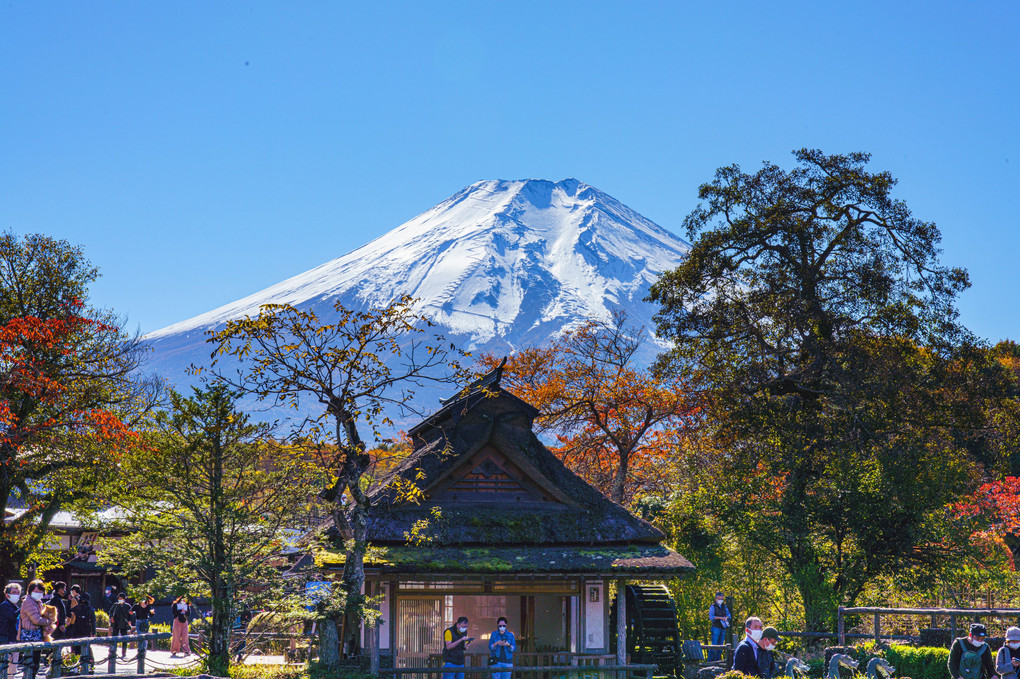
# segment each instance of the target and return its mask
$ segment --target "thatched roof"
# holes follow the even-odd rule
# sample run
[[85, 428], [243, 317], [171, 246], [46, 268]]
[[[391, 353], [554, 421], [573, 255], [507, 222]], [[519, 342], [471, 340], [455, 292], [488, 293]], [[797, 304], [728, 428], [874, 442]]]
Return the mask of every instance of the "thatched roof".
[[[439, 411], [410, 430], [415, 450], [372, 495], [373, 508], [367, 531], [370, 542], [379, 545], [405, 545], [416, 521], [428, 519], [426, 534], [432, 546], [518, 546], [658, 544], [664, 536], [658, 529], [615, 504], [569, 469], [531, 431], [538, 410], [499, 387], [500, 367], [445, 403]], [[471, 492], [456, 482], [467, 475], [476, 480], [488, 475], [502, 480], [504, 494]], [[401, 501], [398, 479], [421, 488], [429, 499], [417, 505]], [[431, 508], [438, 507], [442, 518], [434, 518]]]
[[[647, 578], [676, 576], [693, 569], [689, 561], [675, 552], [659, 545], [631, 545], [627, 546], [558, 548], [554, 547], [452, 547], [411, 546], [375, 548], [370, 549], [364, 560], [365, 570], [387, 574], [498, 574], [502, 575], [527, 574], [553, 575], [562, 573], [607, 576], [637, 574]], [[328, 551], [317, 554], [316, 562], [321, 568], [342, 569], [345, 559], [344, 551]]]

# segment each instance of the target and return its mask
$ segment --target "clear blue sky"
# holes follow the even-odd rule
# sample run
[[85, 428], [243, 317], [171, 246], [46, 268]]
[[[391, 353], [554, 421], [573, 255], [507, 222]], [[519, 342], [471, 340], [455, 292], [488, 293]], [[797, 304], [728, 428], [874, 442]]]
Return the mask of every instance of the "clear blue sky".
[[358, 247], [478, 179], [576, 177], [609, 193], [674, 232], [695, 203], [696, 188], [719, 166], [735, 162], [752, 171], [765, 159], [789, 165], [791, 149], [806, 146], [834, 152], [870, 151], [874, 169], [888, 169], [901, 180], [897, 192], [919, 217], [936, 221], [944, 234], [945, 262], [968, 268], [975, 284], [960, 302], [966, 323], [983, 337], [1020, 337], [1018, 200], [1020, 196], [1020, 10], [1019, 2], [595, 2], [240, 3], [236, 2], [23, 2], [0, 6], [0, 228], [49, 234], [82, 244], [104, 276], [93, 288], [93, 301], [127, 315], [130, 326], [150, 331], [231, 301]]

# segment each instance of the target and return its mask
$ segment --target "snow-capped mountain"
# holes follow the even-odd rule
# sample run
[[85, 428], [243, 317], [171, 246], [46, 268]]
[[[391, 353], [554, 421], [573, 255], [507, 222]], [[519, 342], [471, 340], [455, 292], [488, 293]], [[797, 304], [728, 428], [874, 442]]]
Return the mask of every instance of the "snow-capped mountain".
[[613, 310], [626, 309], [631, 322], [651, 328], [652, 307], [642, 300], [659, 274], [676, 266], [689, 248], [687, 243], [601, 191], [571, 178], [558, 182], [538, 180], [477, 182], [386, 234], [345, 255], [233, 303], [151, 333], [145, 337], [154, 350], [151, 368], [174, 383], [188, 383], [184, 367], [208, 363], [209, 347], [204, 345], [205, 331], [220, 327], [228, 320], [256, 314], [261, 304], [286, 303], [313, 310], [326, 320], [336, 300], [355, 308], [384, 305], [406, 293], [418, 299], [421, 309], [447, 337], [470, 351], [507, 352], [527, 344], [539, 344], [589, 318], [607, 319]]

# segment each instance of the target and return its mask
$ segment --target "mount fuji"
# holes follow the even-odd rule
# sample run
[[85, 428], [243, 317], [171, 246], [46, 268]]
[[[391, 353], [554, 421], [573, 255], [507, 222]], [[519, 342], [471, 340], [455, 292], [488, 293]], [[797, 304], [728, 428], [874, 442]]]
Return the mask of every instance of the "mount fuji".
[[405, 294], [417, 299], [418, 308], [447, 339], [472, 352], [506, 353], [526, 345], [538, 345], [591, 318], [607, 320], [614, 310], [626, 310], [630, 323], [652, 329], [653, 306], [642, 300], [660, 273], [678, 266], [690, 245], [600, 190], [571, 178], [558, 182], [533, 180], [478, 181], [395, 229], [353, 251], [247, 297], [143, 336], [154, 352], [148, 368], [180, 387], [194, 381], [184, 373], [187, 366], [208, 364], [210, 351], [205, 332], [221, 328], [226, 321], [256, 314], [263, 303], [285, 303], [313, 310], [328, 323], [336, 300], [353, 309], [383, 306]]

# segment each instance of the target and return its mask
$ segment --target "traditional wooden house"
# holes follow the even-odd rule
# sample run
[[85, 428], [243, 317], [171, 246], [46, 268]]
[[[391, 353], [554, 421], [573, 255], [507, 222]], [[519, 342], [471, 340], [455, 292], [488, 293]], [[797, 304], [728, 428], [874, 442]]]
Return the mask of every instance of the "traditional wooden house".
[[[395, 470], [390, 480], [372, 494], [373, 512], [367, 531], [372, 546], [365, 562], [366, 594], [381, 597], [381, 625], [363, 639], [367, 652], [392, 658], [395, 667], [424, 666], [440, 654], [442, 632], [463, 614], [470, 619], [469, 658], [483, 665], [488, 654], [487, 641], [498, 616], [505, 616], [518, 639], [519, 653], [543, 655], [520, 658], [519, 662], [568, 663], [580, 656], [607, 656], [617, 648], [624, 649], [626, 626], [610, 627], [610, 592], [626, 581], [670, 580], [694, 568], [688, 560], [661, 544], [663, 533], [611, 501], [566, 467], [532, 432], [538, 410], [501, 388], [499, 368], [472, 385], [410, 431], [414, 452]], [[319, 565], [335, 574], [343, 567], [343, 550], [320, 554]], [[407, 489], [413, 486], [425, 495], [418, 504], [409, 500]]]

